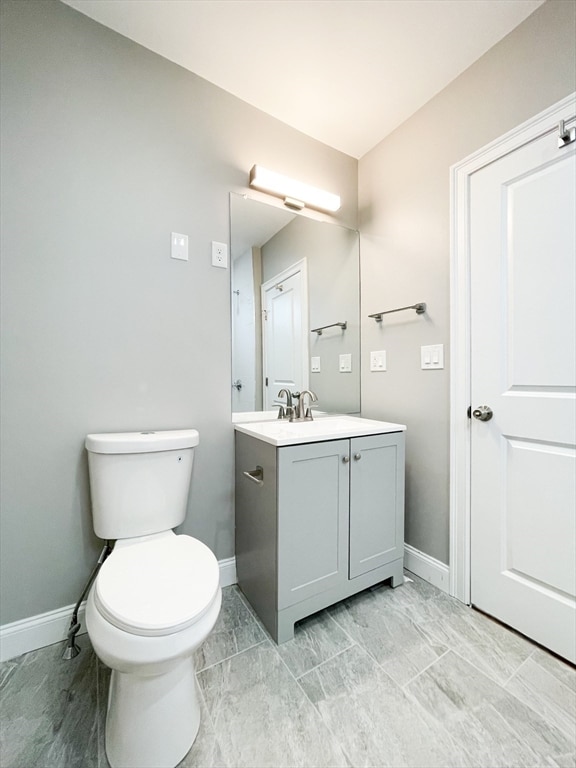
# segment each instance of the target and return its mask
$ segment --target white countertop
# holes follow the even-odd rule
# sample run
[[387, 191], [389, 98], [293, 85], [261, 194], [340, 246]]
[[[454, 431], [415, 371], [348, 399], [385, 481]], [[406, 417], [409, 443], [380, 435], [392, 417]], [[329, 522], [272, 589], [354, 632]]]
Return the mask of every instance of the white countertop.
[[232, 412], [232, 424], [237, 424], [249, 422], [258, 422], [274, 420], [278, 417], [278, 409], [265, 411], [239, 412]]
[[354, 437], [395, 432], [407, 430], [405, 425], [344, 415], [336, 416], [323, 416], [310, 421], [291, 422], [285, 420], [264, 421], [249, 423], [238, 423], [234, 425], [236, 430], [276, 446], [283, 446], [330, 440], [345, 439]]

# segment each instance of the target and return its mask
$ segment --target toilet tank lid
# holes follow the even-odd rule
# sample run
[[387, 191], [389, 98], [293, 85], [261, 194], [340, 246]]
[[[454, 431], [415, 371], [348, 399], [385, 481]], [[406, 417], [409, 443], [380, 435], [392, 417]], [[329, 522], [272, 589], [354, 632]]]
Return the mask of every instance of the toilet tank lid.
[[182, 430], [156, 431], [92, 434], [86, 435], [85, 446], [89, 452], [107, 454], [142, 453], [184, 449], [196, 446], [199, 442], [199, 432], [194, 429], [186, 429]]

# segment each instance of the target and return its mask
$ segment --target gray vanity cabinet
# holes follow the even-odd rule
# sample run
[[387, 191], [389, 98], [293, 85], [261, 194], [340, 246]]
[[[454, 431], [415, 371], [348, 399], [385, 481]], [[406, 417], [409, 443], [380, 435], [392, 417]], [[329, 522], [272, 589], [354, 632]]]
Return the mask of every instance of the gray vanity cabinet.
[[343, 457], [349, 454], [349, 440], [337, 440], [278, 448], [277, 458], [278, 484], [279, 492], [277, 501], [278, 519], [278, 609], [281, 610], [326, 591], [336, 589], [348, 580], [348, 558], [349, 464], [343, 463]]
[[393, 587], [403, 582], [404, 510], [404, 432], [398, 432], [278, 447], [236, 431], [236, 560], [238, 584], [275, 640], [280, 643], [293, 637], [293, 628], [296, 621], [368, 587], [391, 578]]

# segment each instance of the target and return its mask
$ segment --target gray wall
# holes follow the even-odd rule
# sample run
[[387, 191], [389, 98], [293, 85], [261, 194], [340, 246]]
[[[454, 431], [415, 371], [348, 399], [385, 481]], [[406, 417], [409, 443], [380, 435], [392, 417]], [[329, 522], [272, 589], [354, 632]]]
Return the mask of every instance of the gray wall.
[[[205, 541], [221, 559], [233, 556], [233, 436], [230, 422], [231, 398], [229, 272], [210, 266], [210, 240], [229, 241], [229, 191], [244, 192], [249, 170], [255, 162], [341, 194], [344, 203], [337, 220], [356, 227], [357, 161], [311, 139], [63, 5], [49, 0], [2, 1], [2, 408], [1, 623], [6, 623], [69, 605], [76, 600], [101, 546], [92, 533], [83, 438], [89, 432], [196, 427], [200, 432], [189, 512], [182, 530]], [[170, 231], [186, 233], [191, 238], [189, 263], [169, 259]]]
[[[359, 223], [362, 236], [362, 415], [407, 423], [407, 496], [406, 541], [416, 548], [447, 564], [449, 547], [449, 309], [450, 228], [449, 169], [455, 163], [575, 90], [575, 3], [549, 1], [369, 153], [359, 163]], [[444, 343], [447, 367], [442, 371], [420, 371], [420, 345]], [[385, 317], [380, 325], [365, 317], [369, 313], [408, 305], [422, 300], [429, 304], [426, 316], [407, 312]], [[369, 350], [387, 349], [389, 370], [385, 373], [369, 373]]]

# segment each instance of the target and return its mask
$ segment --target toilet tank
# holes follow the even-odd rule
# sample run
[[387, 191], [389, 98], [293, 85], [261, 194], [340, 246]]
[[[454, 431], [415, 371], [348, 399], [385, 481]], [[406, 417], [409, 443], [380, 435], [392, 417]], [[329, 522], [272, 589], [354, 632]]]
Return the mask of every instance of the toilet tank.
[[95, 534], [103, 539], [120, 539], [137, 537], [169, 530], [181, 524], [185, 520], [195, 446], [199, 444], [199, 433], [193, 429], [182, 430], [130, 433], [91, 434], [86, 437], [85, 444], [88, 455], [93, 521]]

